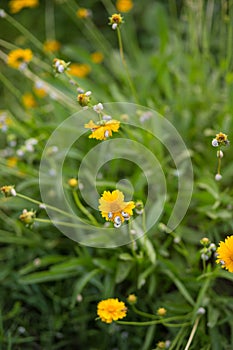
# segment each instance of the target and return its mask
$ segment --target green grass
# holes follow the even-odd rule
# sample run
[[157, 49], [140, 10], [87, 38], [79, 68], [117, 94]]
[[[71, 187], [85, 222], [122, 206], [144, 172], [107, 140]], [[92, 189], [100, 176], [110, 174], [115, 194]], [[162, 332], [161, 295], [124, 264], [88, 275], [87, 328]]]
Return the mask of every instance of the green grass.
[[[49, 219], [45, 210], [34, 203], [18, 197], [0, 198], [0, 262], [0, 349], [81, 349], [100, 350], [157, 349], [158, 341], [170, 341], [169, 350], [184, 350], [194, 326], [199, 322], [189, 350], [231, 350], [233, 342], [232, 313], [233, 309], [232, 295], [233, 275], [217, 266], [214, 251], [204, 264], [201, 258], [203, 246], [199, 242], [204, 236], [217, 245], [232, 233], [232, 174], [233, 168], [231, 146], [223, 148], [222, 181], [215, 181], [217, 166], [216, 150], [211, 145], [212, 140], [221, 130], [232, 141], [233, 117], [233, 62], [232, 57], [233, 1], [144, 1], [135, 0], [133, 9], [124, 15], [124, 22], [120, 28], [128, 71], [137, 96], [132, 94], [126, 71], [120, 57], [116, 32], [108, 24], [108, 17], [116, 12], [115, 3], [107, 0], [78, 2], [58, 1], [41, 1], [38, 7], [1, 18], [0, 27], [3, 34], [0, 44], [1, 72], [1, 103], [0, 118], [5, 113], [11, 121], [6, 132], [0, 131], [0, 185], [15, 185], [16, 191], [37, 201], [43, 201], [39, 183], [41, 158], [47, 161], [47, 170], [55, 170], [64, 149], [71, 138], [78, 136], [62, 163], [62, 178], [65, 197], [78, 217], [88, 220], [81, 207], [77, 206], [67, 183], [68, 179], [77, 176], [86, 155], [90, 157], [83, 173], [84, 191], [77, 191], [83, 205], [98, 222], [93, 238], [94, 246], [82, 244], [87, 241], [86, 231], [79, 226], [76, 232], [79, 242], [72, 240], [74, 231], [68, 231], [67, 237]], [[163, 201], [162, 177], [160, 167], [166, 183], [166, 198], [160, 217], [145, 235], [133, 243], [128, 236], [128, 224], [115, 236], [111, 234], [105, 237], [129, 244], [107, 249], [102, 248], [104, 220], [88, 200], [97, 205], [99, 197], [105, 190], [114, 190], [121, 179], [129, 181], [118, 184], [128, 200], [148, 202], [143, 216], [133, 214], [138, 219], [131, 224], [136, 233], [150, 226]], [[82, 125], [98, 115], [90, 109], [84, 112], [78, 103], [76, 87], [63, 74], [55, 76], [52, 66], [55, 57], [71, 62], [85, 63], [91, 66], [91, 73], [83, 78], [73, 78], [85, 91], [92, 90], [91, 104], [124, 102], [141, 105], [137, 108], [121, 105], [106, 105], [106, 111], [123, 124], [119, 131], [110, 139], [117, 144], [116, 150], [103, 141], [89, 139], [90, 131], [80, 136], [85, 130]], [[192, 197], [186, 214], [172, 232], [167, 225], [177, 198], [179, 184], [176, 165], [170, 151], [178, 152], [177, 144], [171, 140], [171, 150], [165, 148], [170, 129], [163, 128], [166, 121], [172, 124], [181, 137], [190, 155], [194, 178]], [[117, 298], [125, 302], [128, 308], [127, 317], [118, 323], [106, 324], [96, 319], [97, 302], [109, 298]], [[6, 64], [6, 58], [10, 51], [19, 47], [33, 50], [33, 59], [27, 71], [15, 70]], [[137, 295], [137, 309], [155, 316], [159, 307], [166, 307], [167, 313], [162, 322], [145, 326], [127, 324], [127, 322], [149, 322], [151, 318], [140, 315], [126, 302], [130, 292]], [[36, 210], [37, 218], [46, 220], [27, 227], [18, 219], [24, 208]], [[46, 145], [55, 129], [68, 120], [58, 140], [58, 151]], [[47, 53], [42, 50], [45, 40], [55, 38], [62, 44], [58, 53]], [[43, 98], [37, 97], [32, 87], [39, 80], [45, 83], [49, 93]], [[23, 94], [31, 92], [36, 100], [36, 107], [28, 109], [22, 103]], [[78, 5], [92, 10], [92, 17], [83, 20], [76, 17]], [[101, 64], [92, 63], [90, 54], [100, 50], [105, 57]], [[146, 107], [155, 112], [151, 119], [141, 123], [139, 117]], [[38, 141], [33, 152], [25, 151], [25, 140], [33, 137]], [[91, 191], [95, 162], [101, 165], [97, 172], [97, 193]], [[55, 176], [46, 177], [45, 189], [49, 192], [57, 181]], [[76, 224], [77, 221], [60, 213], [56, 215], [56, 220]], [[157, 157], [157, 164], [150, 167], [150, 153], [141, 154], [143, 147]], [[188, 171], [184, 153], [180, 153], [180, 171]], [[152, 181], [155, 197], [148, 197], [147, 177]], [[129, 116], [128, 122], [134, 122], [137, 126], [124, 124], [126, 111]], [[81, 112], [72, 125], [69, 118], [77, 112]], [[182, 186], [193, 183], [184, 176]], [[198, 316], [199, 307], [205, 308], [205, 315]], [[0, 5], [9, 13], [7, 1]], [[8, 160], [17, 157], [14, 167]], [[20, 157], [17, 150], [24, 150], [24, 155]], [[151, 173], [144, 173], [148, 166]], [[174, 321], [165, 321], [174, 317]]]

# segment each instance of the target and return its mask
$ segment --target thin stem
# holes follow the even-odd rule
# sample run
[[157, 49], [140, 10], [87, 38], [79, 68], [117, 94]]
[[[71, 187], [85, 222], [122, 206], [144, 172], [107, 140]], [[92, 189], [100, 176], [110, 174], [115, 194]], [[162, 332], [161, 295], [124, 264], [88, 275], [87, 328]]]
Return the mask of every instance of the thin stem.
[[46, 210], [46, 208], [47, 208], [62, 214], [68, 217], [70, 217], [74, 219], [76, 219], [78, 218], [73, 215], [68, 213], [60, 209], [47, 204], [41, 202], [33, 199], [29, 197], [24, 195], [17, 192], [17, 197], [24, 199], [38, 205], [44, 205]]
[[84, 226], [77, 224], [66, 222], [61, 221], [57, 221], [46, 219], [35, 218], [34, 221], [37, 222], [43, 223], [47, 223], [55, 225], [60, 225], [70, 227], [76, 227], [83, 228], [81, 227], [85, 228], [87, 226]]
[[12, 17], [8, 15], [4, 18], [11, 24], [20, 32], [32, 42], [38, 49], [43, 51], [43, 46], [41, 42], [33, 35], [32, 35], [30, 31], [29, 31], [17, 21]]
[[120, 56], [126, 72], [127, 79], [133, 95], [135, 99], [136, 102], [139, 103], [138, 99], [137, 94], [130, 76], [128, 68], [124, 55], [123, 45], [122, 40], [121, 33], [119, 28], [117, 25], [116, 31], [117, 29], [117, 33], [119, 48]]
[[218, 165], [217, 174], [221, 174], [221, 159], [222, 158], [218, 157]]
[[45, 14], [45, 22], [46, 36], [47, 40], [50, 39], [55, 39], [55, 28], [54, 11], [54, 6], [52, 1], [48, 0], [46, 1]]
[[196, 331], [201, 317], [201, 315], [199, 315], [196, 320], [194, 324], [188, 340], [188, 341], [184, 350], [188, 350], [190, 346]]
[[94, 217], [82, 204], [80, 200], [76, 191], [72, 191], [73, 196], [76, 204], [83, 214], [87, 216], [92, 223], [92, 224], [97, 225], [98, 225], [98, 223]]
[[[165, 326], [166, 322], [161, 322], [165, 320], [154, 320], [152, 321], [141, 322], [131, 321], [116, 321], [117, 324], [125, 325], [138, 326], [146, 326], [153, 325], [163, 323]], [[170, 327], [182, 327], [190, 325], [190, 322], [185, 322], [187, 323], [177, 324], [169, 324]]]

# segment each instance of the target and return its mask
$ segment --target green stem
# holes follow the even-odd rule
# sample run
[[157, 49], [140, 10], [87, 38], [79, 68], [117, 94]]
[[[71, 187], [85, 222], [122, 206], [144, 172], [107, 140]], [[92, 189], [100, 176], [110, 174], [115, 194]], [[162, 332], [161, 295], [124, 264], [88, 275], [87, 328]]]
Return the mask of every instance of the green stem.
[[0, 72], [0, 79], [2, 82], [17, 99], [21, 100], [21, 94], [9, 80]]
[[[138, 326], [146, 326], [158, 324], [162, 324], [166, 325], [166, 322], [161, 322], [165, 320], [155, 320], [151, 321], [142, 322], [128, 321], [116, 321], [117, 324], [125, 325]], [[182, 327], [190, 325], [190, 322], [185, 322], [187, 323], [177, 324], [169, 324], [170, 327]]]
[[221, 159], [222, 158], [218, 157], [218, 165], [217, 174], [221, 174]]
[[61, 221], [57, 221], [46, 219], [35, 218], [34, 221], [37, 222], [43, 223], [47, 223], [55, 225], [60, 225], [68, 227], [76, 227], [83, 228], [81, 227], [85, 228], [87, 226], [84, 226], [77, 224], [66, 222]]
[[123, 45], [122, 40], [121, 33], [119, 28], [118, 25], [116, 29], [117, 31], [118, 42], [119, 46], [120, 56], [125, 69], [128, 82], [131, 90], [136, 102], [139, 103], [139, 102], [136, 91], [134, 87], [134, 85], [131, 79], [128, 68], [124, 55]]
[[76, 204], [82, 213], [87, 216], [92, 223], [93, 224], [96, 226], [97, 224], [98, 226], [98, 223], [94, 217], [82, 204], [80, 200], [76, 191], [72, 191], [73, 196]]
[[188, 341], [184, 350], [188, 350], [190, 346], [196, 331], [201, 317], [201, 315], [199, 315], [196, 320], [194, 324], [188, 340]]
[[43, 51], [43, 46], [41, 42], [33, 35], [32, 35], [30, 31], [29, 31], [17, 21], [12, 17], [8, 15], [5, 17], [7, 21], [11, 24], [20, 32], [32, 42], [38, 49]]
[[17, 192], [17, 197], [24, 199], [38, 205], [44, 205], [46, 210], [46, 208], [47, 208], [62, 214], [68, 217], [75, 219], [77, 219], [77, 217], [75, 217], [75, 216], [64, 211], [55, 207], [48, 205], [39, 201], [33, 199], [29, 197], [24, 195]]

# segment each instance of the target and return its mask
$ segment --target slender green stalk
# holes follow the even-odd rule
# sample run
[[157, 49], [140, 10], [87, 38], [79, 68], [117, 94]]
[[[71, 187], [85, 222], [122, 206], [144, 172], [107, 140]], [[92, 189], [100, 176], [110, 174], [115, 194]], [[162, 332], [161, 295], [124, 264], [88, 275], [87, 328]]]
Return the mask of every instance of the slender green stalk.
[[189, 326], [190, 324], [190, 322], [186, 322], [181, 324], [168, 324], [165, 322], [164, 321], [166, 320], [155, 320], [151, 321], [142, 322], [130, 321], [116, 321], [117, 324], [125, 325], [136, 326], [148, 326], [152, 325], [159, 324], [169, 325], [169, 327], [180, 327]]
[[24, 195], [17, 192], [17, 197], [24, 199], [38, 205], [43, 205], [46, 207], [44, 208], [50, 209], [59, 213], [61, 213], [61, 214], [74, 219], [76, 219], [78, 218], [73, 215], [68, 213], [60, 209], [47, 204], [41, 202], [33, 199], [29, 197]]
[[217, 174], [221, 174], [221, 159], [222, 158], [218, 157], [218, 163]]
[[77, 206], [83, 214], [87, 216], [88, 218], [95, 226], [99, 224], [98, 223], [94, 217], [82, 204], [80, 200], [76, 191], [74, 191], [76, 190], [72, 191], [73, 196], [76, 204]]
[[55, 225], [60, 225], [68, 227], [74, 227], [83, 228], [81, 227], [85, 228], [87, 226], [84, 226], [77, 224], [66, 222], [61, 221], [57, 221], [46, 219], [35, 218], [34, 221], [37, 222], [43, 223], [47, 223]]
[[128, 82], [131, 90], [136, 102], [139, 103], [139, 102], [135, 88], [130, 76], [128, 68], [124, 55], [123, 45], [122, 40], [121, 33], [119, 28], [117, 25], [116, 31], [117, 29], [117, 33], [119, 48], [120, 56], [125, 69]]
[[17, 99], [21, 100], [21, 94], [9, 80], [0, 72], [0, 79], [2, 82], [9, 90]]
[[188, 350], [191, 344], [196, 331], [201, 317], [201, 315], [199, 315], [196, 320], [194, 324], [188, 340], [188, 341], [184, 350]]
[[55, 41], [55, 28], [54, 11], [54, 5], [53, 1], [50, 0], [46, 0], [45, 13], [45, 22], [46, 36], [47, 40], [50, 39], [54, 39]]
[[8, 15], [4, 18], [20, 32], [31, 41], [34, 45], [36, 47], [40, 50], [43, 50], [43, 46], [41, 42], [29, 31], [17, 21], [12, 17], [9, 15]]

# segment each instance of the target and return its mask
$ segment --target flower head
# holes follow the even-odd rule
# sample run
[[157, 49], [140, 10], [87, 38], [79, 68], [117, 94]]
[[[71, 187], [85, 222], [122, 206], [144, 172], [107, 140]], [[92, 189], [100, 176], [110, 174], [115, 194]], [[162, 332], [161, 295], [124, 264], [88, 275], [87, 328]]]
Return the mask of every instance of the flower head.
[[17, 49], [10, 51], [10, 52], [7, 57], [7, 64], [11, 67], [16, 69], [20, 69], [25, 68], [25, 67], [32, 59], [33, 55], [31, 50], [29, 49]]
[[6, 197], [15, 196], [17, 195], [15, 190], [14, 187], [15, 186], [7, 185], [9, 186], [5, 185], [7, 186], [2, 186], [0, 189], [0, 190], [4, 195]]
[[33, 95], [30, 93], [25, 93], [22, 97], [22, 102], [25, 108], [28, 109], [36, 107], [37, 104], [35, 99]]
[[46, 86], [42, 81], [36, 81], [35, 86], [34, 84], [33, 90], [35, 93], [37, 97], [42, 98], [46, 96], [47, 95], [47, 91]]
[[47, 40], [43, 45], [43, 50], [46, 52], [54, 52], [59, 51], [59, 50], [61, 46], [61, 44], [56, 40]]
[[117, 0], [116, 5], [116, 9], [120, 12], [125, 12], [125, 13], [130, 11], [133, 7], [133, 1], [131, 0]]
[[94, 138], [98, 140], [106, 140], [107, 138], [112, 136], [112, 132], [118, 132], [120, 126], [120, 122], [116, 120], [106, 120], [108, 121], [103, 120], [97, 124], [96, 124], [91, 120], [90, 119], [89, 123], [85, 124], [85, 128], [91, 129], [92, 132], [89, 138]]
[[18, 12], [22, 10], [22, 9], [26, 7], [33, 8], [39, 5], [39, 1], [37, 0], [12, 0], [9, 2], [10, 12], [13, 13], [13, 14]]
[[71, 62], [66, 62], [63, 60], [56, 58], [54, 58], [53, 62], [53, 66], [55, 73], [62, 73], [66, 71], [67, 70], [70, 63]]
[[135, 294], [130, 294], [127, 299], [127, 302], [131, 305], [132, 305], [136, 304], [137, 300], [137, 298]]
[[113, 222], [115, 227], [117, 228], [121, 226], [121, 225], [125, 220], [129, 220], [131, 215], [133, 215], [133, 211], [132, 211], [135, 207], [135, 203], [132, 201], [128, 202], [124, 202], [124, 196], [122, 192], [118, 190], [114, 190], [113, 192], [108, 191], [104, 191], [104, 192], [99, 200], [100, 206], [99, 204], [99, 209], [101, 212], [102, 217], [109, 221]]
[[88, 64], [82, 63], [84, 64], [75, 63], [71, 63], [69, 67], [69, 72], [70, 74], [79, 78], [84, 78], [91, 72], [91, 68]]
[[76, 188], [78, 186], [78, 182], [76, 178], [70, 178], [68, 181], [69, 186], [72, 188]]
[[126, 315], [127, 309], [124, 302], [120, 301], [116, 298], [116, 299], [111, 298], [109, 299], [103, 300], [98, 303], [97, 310], [97, 314], [100, 318], [102, 322], [108, 323], [112, 323], [112, 321], [116, 321], [116, 320], [124, 318]]
[[97, 51], [95, 53], [94, 51], [91, 55], [91, 61], [94, 63], [99, 64], [104, 60], [104, 56], [101, 52]]
[[79, 8], [76, 13], [77, 17], [83, 19], [85, 19], [92, 16], [92, 14], [91, 10], [84, 8]]
[[4, 112], [0, 113], [0, 129], [2, 132], [6, 132], [8, 128], [8, 127], [12, 122], [12, 121], [8, 115], [7, 112], [3, 111]]
[[77, 99], [78, 103], [79, 101], [80, 106], [85, 107], [87, 107], [89, 104], [91, 98], [90, 95], [91, 97], [91, 92], [89, 91], [85, 93], [82, 93], [78, 94]]
[[[224, 146], [229, 144], [229, 140], [226, 138], [229, 137], [225, 134], [221, 132], [217, 134], [216, 133], [216, 137], [215, 139], [217, 142], [219, 146]], [[214, 139], [212, 142], [213, 144]]]
[[233, 272], [233, 235], [229, 236], [228, 235], [224, 242], [222, 241], [220, 241], [219, 246], [217, 249], [217, 254], [218, 254], [216, 262], [221, 264], [223, 268], [227, 269], [228, 271]]
[[109, 25], [111, 25], [114, 30], [118, 27], [123, 23], [124, 23], [123, 18], [120, 14], [114, 14], [110, 17], [109, 18]]
[[164, 308], [162, 307], [158, 309], [157, 310], [157, 315], [160, 316], [165, 316], [167, 312], [168, 311]]
[[26, 226], [29, 225], [29, 226], [33, 224], [36, 214], [36, 212], [31, 209], [31, 211], [29, 211], [26, 209], [25, 208], [19, 218], [22, 222], [26, 224]]

